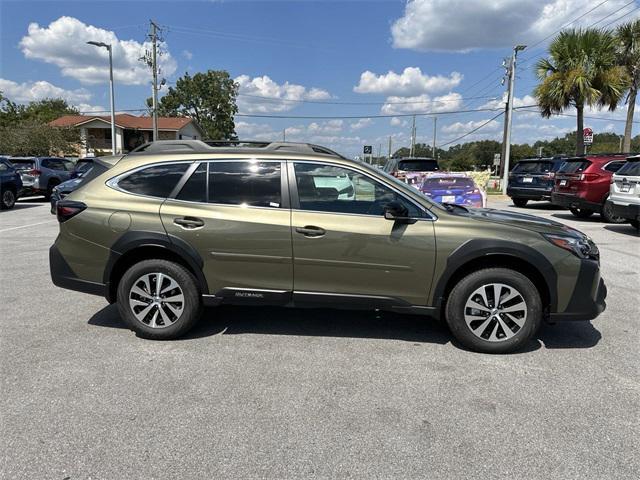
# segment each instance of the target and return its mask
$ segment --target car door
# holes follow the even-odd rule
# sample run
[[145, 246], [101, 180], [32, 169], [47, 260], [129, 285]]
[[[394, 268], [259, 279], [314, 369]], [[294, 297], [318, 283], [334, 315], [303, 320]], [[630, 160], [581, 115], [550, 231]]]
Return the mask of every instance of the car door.
[[[326, 162], [310, 161], [290, 162], [288, 167], [292, 206], [292, 228], [294, 267], [294, 301], [299, 302], [325, 303], [329, 305], [362, 303], [369, 306], [425, 305], [431, 284], [435, 260], [434, 216], [393, 187], [378, 180], [365, 171]], [[404, 206], [412, 220], [405, 222], [386, 220], [383, 208], [391, 202], [398, 202]], [[340, 185], [345, 175], [350, 179], [354, 192], [352, 196], [340, 196]], [[330, 187], [335, 178], [335, 188]]]
[[162, 205], [160, 211], [164, 227], [169, 235], [187, 243], [197, 250], [203, 261], [203, 269], [209, 288], [209, 294], [226, 297], [231, 301], [282, 304], [290, 301], [293, 282], [290, 212], [288, 196], [287, 180], [282, 161], [241, 159], [197, 162], [170, 197]]

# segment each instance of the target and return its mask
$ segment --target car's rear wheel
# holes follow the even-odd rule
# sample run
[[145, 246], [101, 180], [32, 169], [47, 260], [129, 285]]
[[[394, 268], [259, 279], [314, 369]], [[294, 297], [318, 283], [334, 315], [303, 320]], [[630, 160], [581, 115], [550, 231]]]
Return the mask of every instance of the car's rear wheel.
[[612, 223], [617, 224], [626, 223], [627, 219], [623, 217], [616, 216], [613, 212], [613, 203], [605, 201], [603, 206], [601, 215], [604, 220], [608, 223]]
[[630, 222], [631, 226], [635, 228], [636, 230], [640, 230], [640, 221], [638, 220], [630, 220]]
[[121, 316], [129, 326], [133, 330], [141, 337], [151, 339], [171, 339], [181, 337], [196, 324], [201, 315], [202, 308], [198, 286], [194, 276], [182, 265], [165, 260], [153, 259], [139, 262], [128, 269], [123, 276], [118, 286], [117, 297], [118, 308]]
[[517, 207], [524, 207], [527, 205], [528, 201], [528, 199], [520, 198], [512, 198], [513, 204]]
[[10, 188], [3, 191], [0, 200], [0, 209], [10, 209], [14, 207], [16, 200], [17, 196], [15, 191]]
[[534, 284], [523, 274], [506, 268], [491, 268], [477, 271], [466, 276], [451, 290], [446, 307], [446, 321], [453, 335], [464, 346], [475, 351], [489, 353], [507, 353], [521, 348], [533, 338], [542, 321], [542, 304], [540, 296]]
[[579, 218], [587, 218], [594, 214], [594, 211], [586, 209], [581, 209], [572, 207], [571, 209], [570, 207], [570, 212], [575, 216]]

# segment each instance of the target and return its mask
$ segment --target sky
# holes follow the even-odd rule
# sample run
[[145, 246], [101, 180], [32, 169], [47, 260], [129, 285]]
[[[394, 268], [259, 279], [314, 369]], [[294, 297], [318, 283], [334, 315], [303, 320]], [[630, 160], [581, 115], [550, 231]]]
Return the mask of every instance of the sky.
[[[240, 84], [236, 129], [240, 139], [279, 140], [307, 141], [324, 145], [350, 156], [360, 155], [364, 145], [371, 145], [386, 155], [390, 137], [393, 149], [409, 145], [412, 114], [416, 114], [417, 141], [432, 144], [434, 120], [437, 116], [436, 144], [444, 148], [466, 141], [502, 138], [503, 122], [500, 112], [504, 107], [503, 60], [517, 43], [529, 46], [519, 54], [514, 105], [520, 107], [533, 105], [532, 91], [536, 84], [533, 68], [555, 33], [564, 27], [593, 26], [611, 28], [620, 23], [640, 17], [640, 0], [512, 0], [244, 1], [240, 0], [188, 1], [38, 1], [0, 0], [0, 92], [19, 104], [48, 97], [62, 97], [83, 112], [109, 112], [107, 51], [86, 44], [89, 39], [114, 44], [115, 109], [141, 115], [151, 91], [151, 72], [139, 59], [149, 47], [149, 22], [152, 18], [162, 29], [161, 77], [167, 81], [160, 95], [184, 73], [224, 69]], [[576, 129], [574, 117], [541, 118], [534, 108], [519, 110], [514, 116], [512, 142], [521, 143], [554, 138]], [[591, 110], [585, 123], [596, 132], [623, 133], [626, 105], [613, 112]]]

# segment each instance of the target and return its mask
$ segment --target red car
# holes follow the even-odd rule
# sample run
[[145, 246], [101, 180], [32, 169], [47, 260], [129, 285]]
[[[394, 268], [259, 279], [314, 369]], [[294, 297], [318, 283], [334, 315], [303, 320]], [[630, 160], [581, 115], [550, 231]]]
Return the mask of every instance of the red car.
[[598, 212], [607, 223], [625, 223], [625, 219], [613, 215], [610, 204], [605, 203], [609, 193], [612, 176], [624, 163], [628, 154], [596, 154], [567, 159], [556, 174], [554, 187], [550, 198], [553, 204], [569, 208], [572, 214], [580, 218], [586, 218]]

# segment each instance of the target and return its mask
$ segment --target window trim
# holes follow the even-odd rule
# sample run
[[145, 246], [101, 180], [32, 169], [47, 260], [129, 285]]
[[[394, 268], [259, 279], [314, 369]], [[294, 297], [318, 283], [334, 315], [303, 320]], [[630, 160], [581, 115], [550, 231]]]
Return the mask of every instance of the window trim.
[[[132, 174], [145, 169], [153, 167], [180, 164], [192, 164], [198, 162], [193, 160], [179, 160], [175, 161], [155, 162], [137, 167], [117, 175], [106, 180], [105, 185], [119, 192], [140, 197], [154, 199], [163, 201], [171, 197], [161, 197], [137, 193], [126, 190], [120, 187], [117, 183], [121, 180]], [[190, 169], [188, 166], [187, 168], [178, 182], [179, 183], [182, 181], [185, 175]]]
[[295, 160], [291, 159], [286, 161], [288, 174], [291, 200], [291, 210], [298, 212], [308, 212], [324, 214], [379, 218], [385, 219], [382, 215], [361, 214], [342, 212], [333, 212], [314, 210], [302, 209], [300, 205], [295, 174], [295, 163], [317, 164], [346, 169], [360, 174], [375, 182], [377, 182], [388, 188], [413, 205], [426, 216], [422, 217], [411, 217], [412, 220], [435, 221], [439, 218], [435, 214], [425, 207], [404, 194], [403, 192], [391, 185], [371, 175], [367, 172], [348, 166], [341, 164], [328, 162], [321, 160]]

